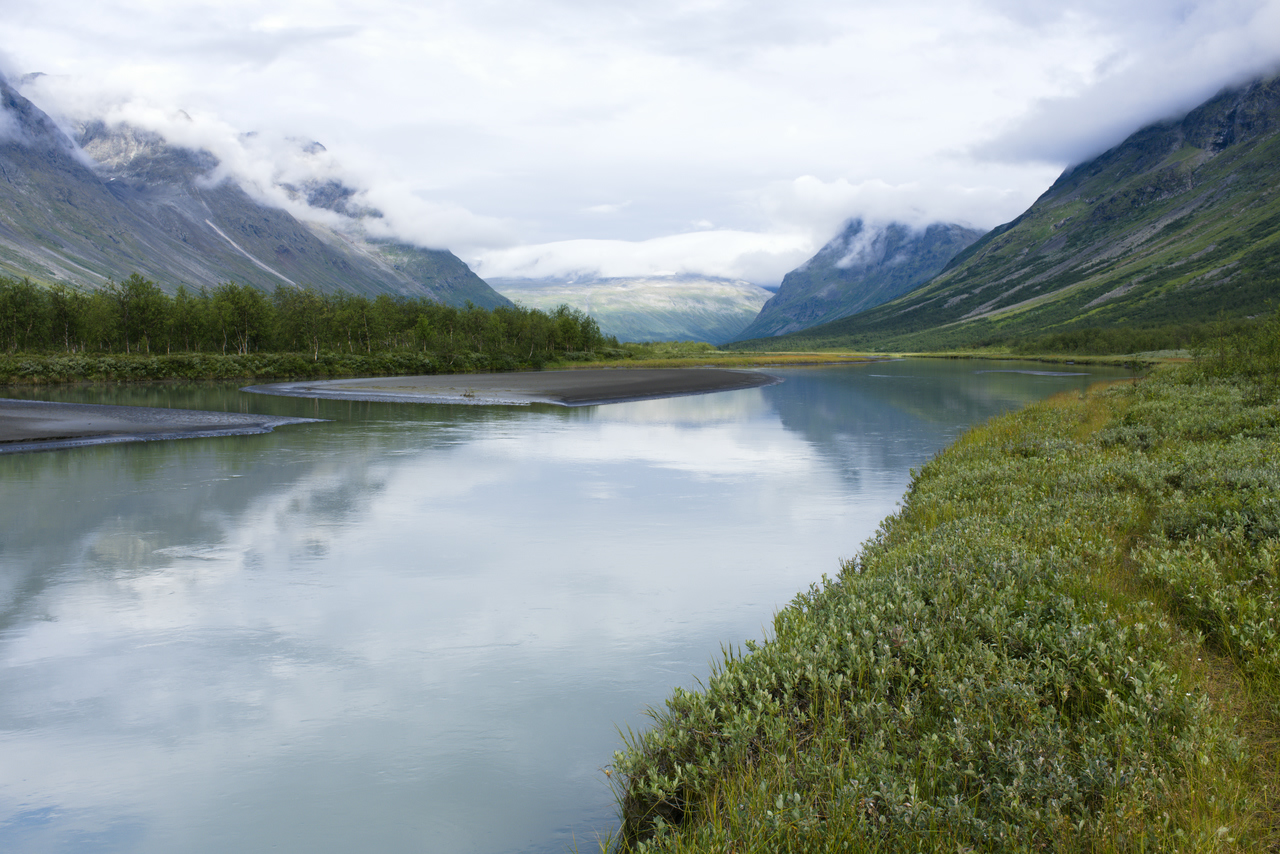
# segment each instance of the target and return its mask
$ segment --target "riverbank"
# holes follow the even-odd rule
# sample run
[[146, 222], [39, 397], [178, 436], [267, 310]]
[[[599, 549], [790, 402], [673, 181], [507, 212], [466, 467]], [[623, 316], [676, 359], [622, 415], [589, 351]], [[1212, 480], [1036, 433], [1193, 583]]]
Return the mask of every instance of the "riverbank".
[[311, 422], [316, 419], [279, 417], [264, 415], [172, 409], [136, 406], [116, 406], [7, 399], [0, 399], [0, 454], [50, 450], [94, 444], [266, 433], [281, 425]]
[[245, 355], [207, 353], [155, 354], [98, 354], [94, 355], [0, 354], [0, 384], [54, 384], [76, 382], [136, 382], [184, 380], [296, 379], [423, 374], [516, 369], [529, 366], [471, 354], [461, 354], [448, 361], [418, 353], [395, 352], [374, 354], [323, 353], [316, 357], [295, 353], [257, 353]]
[[[544, 403], [566, 406], [580, 406], [754, 388], [778, 382], [777, 378], [759, 372], [695, 369], [518, 372], [514, 373], [360, 378], [348, 380], [304, 381], [249, 387], [247, 391], [286, 396], [344, 400], [501, 405]], [[220, 412], [208, 412], [140, 406], [114, 406], [44, 402], [0, 398], [0, 453], [43, 450], [106, 442], [137, 441], [267, 432], [277, 426], [313, 420]]]
[[779, 382], [777, 378], [759, 372], [710, 368], [651, 369], [637, 368], [628, 370], [607, 369], [455, 375], [380, 377], [346, 380], [306, 381], [253, 386], [244, 390], [258, 393], [325, 399], [489, 405], [521, 405], [543, 403], [565, 406], [583, 406], [754, 388]]
[[257, 353], [248, 355], [193, 353], [165, 355], [125, 354], [92, 355], [0, 354], [0, 384], [56, 384], [76, 382], [136, 382], [182, 380], [320, 380], [350, 378], [526, 372], [534, 370], [664, 369], [698, 367], [741, 369], [870, 363], [895, 358], [988, 359], [1127, 367], [1140, 372], [1160, 363], [1186, 361], [1184, 356], [1157, 353], [1103, 356], [1072, 354], [1014, 355], [1006, 352], [962, 351], [932, 353], [874, 354], [838, 352], [786, 352], [772, 353], [721, 351], [709, 345], [690, 342], [670, 342], [662, 344], [624, 345], [625, 349], [610, 352], [606, 358], [588, 352], [534, 364], [474, 353], [456, 354], [448, 358], [412, 352], [361, 354], [322, 353], [317, 357], [295, 353]]
[[322, 353], [317, 357], [296, 353], [257, 353], [246, 355], [207, 353], [156, 354], [0, 354], [0, 384], [58, 384], [76, 382], [137, 382], [183, 380], [319, 380], [349, 378], [530, 372], [534, 370], [661, 369], [691, 367], [739, 368], [856, 363], [874, 360], [854, 354], [748, 354], [720, 353], [709, 345], [627, 345], [632, 349], [612, 351], [606, 359], [591, 353], [572, 354], [572, 358], [544, 359], [535, 363], [474, 353], [459, 353], [443, 359], [439, 355], [397, 351], [371, 354]]
[[1275, 847], [1279, 799], [1275, 745], [1280, 732], [1280, 638], [1275, 623], [1280, 597], [1280, 407], [1273, 375], [1251, 358], [1156, 371], [1150, 378], [1050, 399], [975, 429], [917, 472], [902, 506], [857, 555], [777, 615], [769, 640], [730, 651], [701, 691], [675, 690], [649, 731], [632, 735], [613, 763], [625, 840], [645, 851], [1244, 851]]
[[606, 367], [665, 367], [710, 366], [734, 368], [794, 367], [868, 363], [907, 358], [958, 360], [1026, 361], [1071, 365], [1121, 367], [1141, 373], [1159, 364], [1176, 364], [1190, 361], [1190, 354], [1183, 351], [1166, 351], [1117, 355], [1104, 355], [1049, 353], [1022, 355], [1003, 350], [976, 350], [924, 352], [864, 353], [829, 351], [805, 352], [767, 352], [719, 350], [708, 345], [694, 346], [628, 345], [633, 351], [623, 360], [588, 360], [577, 363], [557, 365], [560, 369], [579, 370]]

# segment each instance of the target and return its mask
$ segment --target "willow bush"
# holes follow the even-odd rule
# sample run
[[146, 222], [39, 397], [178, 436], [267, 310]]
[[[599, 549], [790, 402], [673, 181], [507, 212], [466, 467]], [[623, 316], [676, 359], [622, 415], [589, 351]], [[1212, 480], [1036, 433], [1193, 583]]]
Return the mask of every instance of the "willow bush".
[[613, 764], [622, 820], [618, 844], [637, 851], [1254, 851], [1275, 844], [1274, 738], [1280, 645], [1276, 627], [1280, 543], [1280, 409], [1272, 383], [1249, 354], [1267, 351], [1268, 341], [1239, 339], [1196, 366], [1160, 371], [1149, 379], [1060, 396], [978, 427], [916, 473], [902, 507], [834, 578], [825, 578], [778, 614], [769, 639], [727, 651], [703, 688], [674, 691], [647, 731], [631, 734]]

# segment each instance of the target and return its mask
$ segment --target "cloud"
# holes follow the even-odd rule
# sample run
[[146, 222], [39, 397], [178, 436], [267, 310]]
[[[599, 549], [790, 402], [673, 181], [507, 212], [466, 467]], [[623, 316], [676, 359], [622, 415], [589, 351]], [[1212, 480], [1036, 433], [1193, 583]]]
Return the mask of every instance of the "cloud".
[[631, 205], [631, 200], [619, 203], [609, 203], [590, 206], [584, 209], [588, 213], [602, 215], [607, 215], [619, 213]]
[[1145, 124], [1180, 116], [1223, 89], [1280, 70], [1280, 3], [1275, 0], [1212, 0], [1194, 3], [1085, 4], [1118, 38], [1117, 50], [1088, 85], [1076, 92], [1037, 100], [1028, 111], [1002, 132], [973, 148], [979, 158], [998, 161], [1020, 160], [1075, 164], [1108, 150]]
[[[1280, 57], [1280, 0], [1054, 0], [889, 0], [786, 2], [779, 0], [627, 0], [605, 4], [576, 0], [445, 0], [427, 5], [381, 0], [188, 2], [21, 0], [6, 21], [13, 66], [74, 79], [79, 105], [135, 103], [259, 132], [259, 141], [299, 137], [323, 141], [345, 179], [387, 216], [375, 227], [498, 266], [562, 267], [581, 254], [584, 265], [704, 268], [719, 258], [725, 275], [772, 268], [781, 242], [822, 244], [850, 216], [995, 225], [1025, 210], [1067, 164], [1112, 144], [1147, 121], [1187, 107]], [[269, 197], [273, 170], [291, 171], [250, 146], [227, 155], [228, 168], [252, 177]], [[667, 245], [691, 247], [687, 258], [666, 258]], [[690, 230], [735, 237], [692, 241]]]
[[515, 236], [507, 223], [499, 218], [477, 214], [457, 204], [436, 202], [423, 199], [403, 184], [392, 180], [382, 180], [372, 183], [360, 197], [385, 215], [382, 219], [366, 221], [364, 226], [372, 236], [393, 238], [429, 248], [450, 249], [462, 255], [470, 254], [476, 246], [489, 247], [514, 243]]
[[470, 259], [473, 269], [482, 277], [572, 278], [601, 278], [693, 274], [741, 279], [759, 283], [775, 283], [817, 249], [807, 234], [759, 233], [724, 230], [713, 230], [671, 235], [642, 241], [598, 240], [573, 240], [521, 246], [478, 253]]
[[1057, 174], [1056, 167], [1043, 168], [1021, 187], [1016, 184], [996, 166], [986, 174], [981, 170], [972, 170], [968, 176], [974, 184], [961, 184], [944, 175], [932, 182], [918, 181], [896, 184], [877, 179], [854, 183], [844, 179], [823, 181], [813, 176], [803, 176], [791, 181], [774, 183], [758, 194], [757, 202], [776, 225], [808, 230], [812, 233], [832, 235], [852, 216], [878, 222], [898, 222], [918, 228], [937, 222], [952, 222], [971, 227], [988, 228], [1011, 219], [1025, 209], [1027, 192], [1038, 186], [1046, 186]]
[[[124, 125], [156, 133], [171, 145], [210, 152], [218, 159], [218, 166], [208, 178], [210, 184], [231, 178], [258, 202], [285, 210], [297, 218], [345, 231], [359, 231], [378, 238], [392, 238], [431, 248], [486, 246], [514, 242], [507, 228], [498, 218], [479, 216], [455, 204], [427, 201], [372, 162], [349, 162], [317, 141], [303, 140], [275, 129], [247, 133], [209, 111], [172, 109], [127, 96], [85, 92], [73, 78], [42, 76], [23, 88], [29, 96], [74, 122], [98, 118], [109, 126]], [[355, 222], [343, 213], [310, 205], [297, 188], [336, 181], [356, 192], [350, 203], [350, 209], [376, 211], [380, 216]]]
[[18, 119], [5, 105], [0, 105], [0, 143], [11, 142], [24, 143], [26, 138]]

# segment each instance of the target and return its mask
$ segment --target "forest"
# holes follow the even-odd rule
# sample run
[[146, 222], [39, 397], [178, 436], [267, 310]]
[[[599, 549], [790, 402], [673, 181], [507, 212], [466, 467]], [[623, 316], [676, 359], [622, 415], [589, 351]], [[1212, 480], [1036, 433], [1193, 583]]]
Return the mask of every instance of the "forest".
[[242, 357], [257, 353], [294, 353], [319, 363], [324, 355], [416, 354], [430, 357], [442, 372], [454, 369], [539, 367], [548, 361], [619, 347], [617, 340], [603, 336], [595, 319], [565, 305], [549, 312], [509, 305], [489, 310], [469, 304], [459, 309], [423, 298], [383, 295], [372, 298], [348, 292], [329, 293], [283, 285], [268, 293], [249, 285], [228, 282], [211, 289], [190, 290], [180, 285], [172, 296], [137, 273], [120, 282], [111, 281], [98, 290], [77, 290], [61, 284], [46, 288], [28, 281], [0, 276], [0, 352], [50, 355], [211, 354]]

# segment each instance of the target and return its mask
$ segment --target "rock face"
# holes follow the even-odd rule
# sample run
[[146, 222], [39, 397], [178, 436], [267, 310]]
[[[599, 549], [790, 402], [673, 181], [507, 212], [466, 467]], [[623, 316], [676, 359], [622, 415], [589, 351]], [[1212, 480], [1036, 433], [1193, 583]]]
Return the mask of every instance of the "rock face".
[[853, 219], [809, 261], [786, 275], [776, 295], [765, 304], [757, 318], [737, 336], [742, 339], [784, 335], [853, 315], [891, 300], [915, 288], [939, 273], [951, 258], [978, 239], [982, 232], [952, 224], [933, 224], [920, 231], [896, 222], [880, 228], [869, 226], [860, 219]]
[[473, 303], [487, 307], [508, 303], [450, 252], [361, 237], [357, 215], [341, 208], [352, 192], [342, 187], [315, 188], [339, 215], [336, 228], [297, 219], [287, 211], [258, 202], [232, 180], [215, 180], [216, 158], [209, 153], [171, 145], [158, 135], [125, 126], [108, 127], [97, 121], [83, 125], [74, 140], [45, 114], [0, 78], [0, 274], [92, 287], [138, 272], [171, 292], [181, 283], [192, 289], [232, 281], [270, 289], [283, 284], [377, 295], [381, 293], [428, 297], [449, 304]]
[[1019, 218], [995, 229], [955, 258], [942, 274], [904, 296], [860, 314], [778, 340], [768, 339], [760, 346], [806, 348], [818, 346], [892, 350], [959, 347], [1090, 330], [1164, 328], [1180, 324], [1245, 317], [1270, 311], [1280, 291], [1280, 79], [1271, 77], [1225, 91], [1180, 118], [1147, 126], [1102, 155], [1069, 169]]

